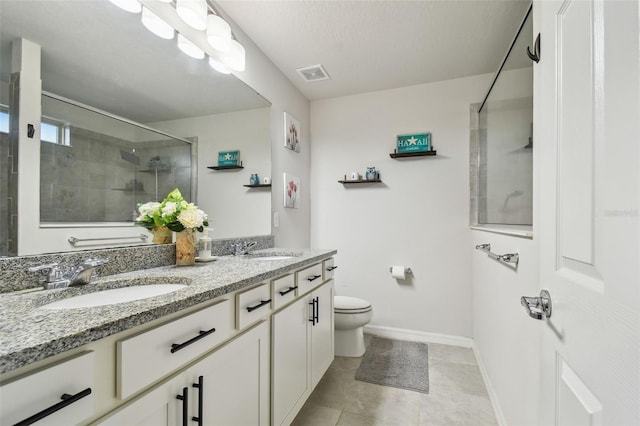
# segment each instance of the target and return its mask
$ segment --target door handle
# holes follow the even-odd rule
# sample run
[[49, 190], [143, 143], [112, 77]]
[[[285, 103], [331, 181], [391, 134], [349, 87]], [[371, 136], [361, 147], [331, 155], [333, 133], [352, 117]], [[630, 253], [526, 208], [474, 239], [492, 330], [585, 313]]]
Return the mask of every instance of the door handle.
[[552, 312], [552, 306], [550, 294], [547, 290], [541, 290], [540, 296], [536, 297], [531, 297], [521, 296], [521, 305], [525, 307], [527, 313], [530, 317], [541, 321], [544, 317], [549, 318]]

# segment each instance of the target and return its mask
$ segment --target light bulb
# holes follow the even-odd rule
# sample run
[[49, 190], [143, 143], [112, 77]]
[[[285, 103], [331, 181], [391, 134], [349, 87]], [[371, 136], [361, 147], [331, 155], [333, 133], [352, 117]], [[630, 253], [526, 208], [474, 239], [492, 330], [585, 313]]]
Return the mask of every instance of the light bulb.
[[231, 29], [228, 23], [220, 17], [216, 15], [209, 15], [207, 19], [207, 38], [208, 42], [212, 47], [221, 52], [225, 52], [229, 50], [231, 45]]
[[182, 34], [178, 34], [178, 46], [181, 51], [190, 56], [197, 59], [203, 59], [205, 55], [203, 50], [202, 50], [182, 35]]
[[232, 39], [229, 44], [231, 44], [230, 49], [222, 54], [223, 62], [231, 69], [237, 71], [245, 71], [245, 50], [243, 46], [237, 41]]
[[231, 70], [223, 63], [211, 57], [209, 57], [209, 65], [215, 70], [223, 74], [230, 74]]
[[162, 38], [167, 39], [172, 39], [174, 36], [174, 29], [168, 24], [154, 13], [145, 7], [143, 7], [142, 12], [142, 22], [145, 27], [150, 31], [156, 35]]
[[178, 15], [190, 26], [198, 30], [205, 30], [207, 26], [207, 17], [208, 9], [206, 0], [176, 0], [176, 10]]
[[139, 13], [142, 9], [142, 5], [136, 0], [110, 0], [113, 4], [129, 12], [134, 13]]

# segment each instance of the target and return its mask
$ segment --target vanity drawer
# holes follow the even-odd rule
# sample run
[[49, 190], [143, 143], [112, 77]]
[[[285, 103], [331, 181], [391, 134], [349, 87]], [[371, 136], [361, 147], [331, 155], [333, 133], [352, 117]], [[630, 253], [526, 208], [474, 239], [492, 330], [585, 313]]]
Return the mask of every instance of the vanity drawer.
[[[68, 425], [77, 424], [92, 416], [94, 412], [94, 386], [95, 356], [94, 352], [86, 352], [75, 357], [31, 374], [10, 383], [0, 386], [0, 425], [12, 425], [27, 419], [51, 407], [64, 405], [64, 407], [42, 418], [37, 425]], [[71, 396], [62, 400], [64, 394]]]
[[295, 283], [295, 275], [290, 274], [272, 281], [273, 309], [276, 310], [294, 300], [297, 295], [297, 287]]
[[323, 263], [323, 280], [325, 281], [333, 278], [334, 276], [334, 271], [337, 267], [334, 263], [334, 258], [329, 258], [331, 259], [324, 260]]
[[271, 311], [271, 305], [270, 288], [268, 284], [264, 283], [250, 289], [236, 294], [236, 328], [240, 330], [253, 323], [267, 316]]
[[117, 396], [122, 399], [126, 398], [160, 378], [210, 350], [230, 336], [232, 327], [232, 306], [230, 300], [223, 300], [213, 305], [127, 339], [117, 342]]
[[296, 280], [298, 287], [298, 294], [300, 295], [305, 293], [313, 289], [323, 283], [322, 263], [316, 264], [296, 272]]

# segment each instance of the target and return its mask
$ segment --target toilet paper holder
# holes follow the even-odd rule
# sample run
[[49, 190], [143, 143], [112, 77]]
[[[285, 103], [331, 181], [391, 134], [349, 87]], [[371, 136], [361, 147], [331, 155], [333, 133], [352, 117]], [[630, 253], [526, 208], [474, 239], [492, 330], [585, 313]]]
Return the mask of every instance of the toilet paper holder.
[[[409, 267], [405, 267], [404, 270], [405, 274], [412, 274], [412, 269]], [[389, 270], [391, 273], [393, 269], [392, 265], [390, 268], [389, 266]]]

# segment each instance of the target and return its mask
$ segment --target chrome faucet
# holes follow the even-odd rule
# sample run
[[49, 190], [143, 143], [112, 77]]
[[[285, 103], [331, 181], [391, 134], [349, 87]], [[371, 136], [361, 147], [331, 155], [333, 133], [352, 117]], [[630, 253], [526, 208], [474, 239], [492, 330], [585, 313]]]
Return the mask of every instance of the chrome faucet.
[[250, 249], [254, 247], [257, 243], [258, 242], [252, 241], [254, 242], [240, 241], [234, 241], [231, 245], [231, 247], [233, 255], [237, 256], [249, 254]]
[[97, 276], [96, 268], [108, 262], [109, 259], [97, 258], [95, 259], [87, 259], [79, 265], [66, 271], [62, 270], [57, 262], [26, 268], [28, 272], [48, 271], [46, 277], [41, 278], [40, 282], [45, 289], [50, 289], [63, 288], [71, 286], [84, 285], [90, 283], [91, 279]]

